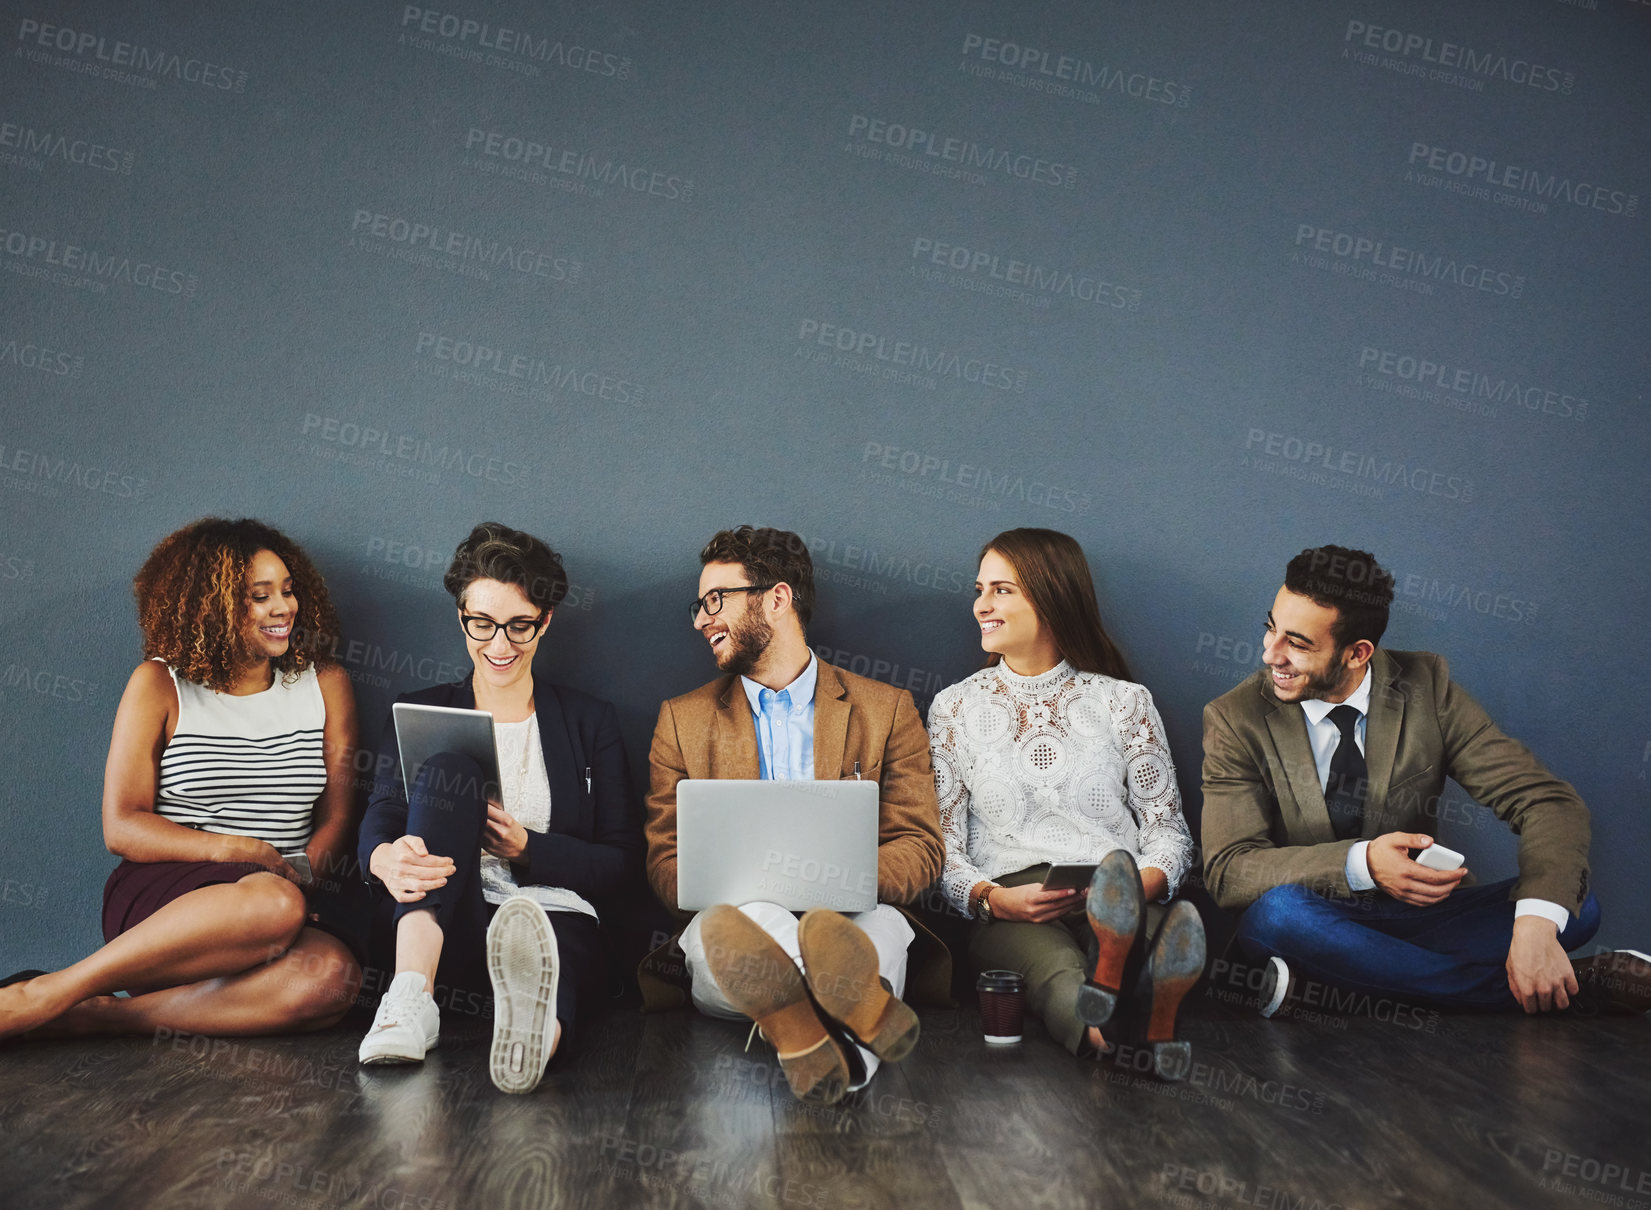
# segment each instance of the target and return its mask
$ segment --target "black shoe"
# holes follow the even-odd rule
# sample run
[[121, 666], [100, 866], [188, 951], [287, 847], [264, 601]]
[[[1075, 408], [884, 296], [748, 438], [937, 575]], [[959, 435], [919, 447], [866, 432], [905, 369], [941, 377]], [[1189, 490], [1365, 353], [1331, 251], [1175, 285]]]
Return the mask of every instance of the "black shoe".
[[1582, 1011], [1635, 1015], [1651, 1010], [1651, 956], [1627, 949], [1610, 951], [1575, 961], [1573, 965], [1580, 990], [1572, 1002]]
[[1145, 922], [1142, 885], [1135, 861], [1125, 849], [1111, 850], [1097, 866], [1088, 890], [1086, 909], [1093, 938], [1088, 950], [1084, 984], [1078, 989], [1076, 1013], [1087, 1026], [1099, 1027], [1108, 1024], [1117, 1008], [1122, 989], [1132, 981], [1142, 953]]
[[1182, 1080], [1191, 1070], [1191, 1046], [1175, 1036], [1178, 1009], [1203, 975], [1206, 956], [1205, 935], [1202, 920], [1192, 903], [1182, 900], [1174, 903], [1152, 940], [1135, 989], [1133, 1019], [1138, 1043], [1153, 1053], [1153, 1070], [1162, 1080]]

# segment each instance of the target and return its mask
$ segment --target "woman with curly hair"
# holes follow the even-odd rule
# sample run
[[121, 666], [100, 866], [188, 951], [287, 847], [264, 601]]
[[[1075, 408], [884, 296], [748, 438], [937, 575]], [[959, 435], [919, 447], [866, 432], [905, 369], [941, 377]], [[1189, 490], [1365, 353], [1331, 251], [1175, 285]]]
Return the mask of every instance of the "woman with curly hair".
[[361, 972], [351, 950], [312, 911], [291, 858], [302, 853], [315, 872], [339, 872], [347, 858], [351, 825], [349, 768], [356, 737], [353, 693], [347, 675], [326, 653], [338, 627], [324, 582], [302, 550], [279, 532], [254, 520], [202, 519], [168, 536], [155, 548], [133, 581], [146, 660], [132, 674], [117, 710], [106, 768], [102, 813], [106, 846], [122, 859], [104, 886], [102, 949], [60, 971], [16, 976], [0, 989], [0, 1038], [39, 1028], [42, 1034], [135, 1033], [165, 1028], [202, 1034], [256, 1034], [323, 1028], [339, 1020], [353, 1001]]

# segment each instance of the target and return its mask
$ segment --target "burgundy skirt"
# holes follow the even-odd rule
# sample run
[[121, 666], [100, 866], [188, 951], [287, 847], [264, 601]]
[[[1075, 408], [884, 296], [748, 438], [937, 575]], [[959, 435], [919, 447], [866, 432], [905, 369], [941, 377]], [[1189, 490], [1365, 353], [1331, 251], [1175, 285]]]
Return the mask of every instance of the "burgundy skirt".
[[112, 872], [106, 882], [103, 897], [102, 924], [105, 941], [109, 941], [135, 926], [167, 904], [187, 893], [205, 886], [234, 883], [249, 874], [262, 871], [263, 867], [253, 863], [209, 862], [135, 862], [124, 859]]

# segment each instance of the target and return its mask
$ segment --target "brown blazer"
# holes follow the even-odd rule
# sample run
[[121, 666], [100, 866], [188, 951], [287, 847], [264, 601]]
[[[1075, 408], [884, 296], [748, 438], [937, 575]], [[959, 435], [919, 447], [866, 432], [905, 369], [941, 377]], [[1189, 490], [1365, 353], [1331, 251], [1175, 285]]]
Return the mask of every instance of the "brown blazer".
[[[1481, 706], [1451, 681], [1446, 660], [1437, 654], [1378, 649], [1371, 662], [1372, 688], [1365, 753], [1369, 776], [1362, 839], [1400, 830], [1436, 835], [1446, 777], [1454, 778], [1474, 800], [1488, 807], [1519, 835], [1519, 876], [1511, 898], [1540, 897], [1576, 913], [1588, 889], [1589, 812], [1574, 788], [1550, 774], [1527, 748], [1498, 729]], [[1265, 668], [1205, 707], [1202, 836], [1207, 887], [1223, 907], [1242, 910], [1273, 886], [1301, 883], [1332, 897], [1351, 897], [1344, 866], [1354, 839], [1335, 839], [1300, 705], [1278, 701]]]
[[[878, 897], [880, 902], [908, 905], [939, 876], [944, 855], [927, 733], [909, 692], [817, 662], [813, 746], [816, 779], [852, 778], [857, 761], [862, 777], [880, 782]], [[650, 787], [646, 802], [647, 875], [657, 898], [685, 924], [687, 916], [676, 909], [676, 784], [684, 778], [758, 779], [758, 742], [749, 704], [736, 676], [726, 676], [662, 704], [650, 751]], [[908, 997], [923, 1002], [949, 1003], [950, 961], [944, 946], [914, 918], [916, 932], [908, 978]], [[668, 1007], [684, 998], [679, 951], [672, 940], [644, 959], [639, 974], [646, 1008]]]

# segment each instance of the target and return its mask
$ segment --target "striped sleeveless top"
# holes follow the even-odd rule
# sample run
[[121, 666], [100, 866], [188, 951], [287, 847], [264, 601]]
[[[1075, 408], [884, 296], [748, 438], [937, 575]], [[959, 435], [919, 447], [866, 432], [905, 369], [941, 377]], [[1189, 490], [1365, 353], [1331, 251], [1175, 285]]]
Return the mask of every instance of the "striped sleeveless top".
[[322, 745], [325, 705], [313, 665], [288, 685], [278, 672], [270, 689], [246, 696], [223, 694], [181, 678], [169, 667], [178, 697], [179, 715], [174, 735], [162, 753], [155, 810], [158, 815], [185, 826], [225, 834], [257, 837], [286, 853], [305, 847], [312, 835], [312, 807], [327, 782]]

